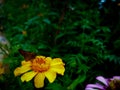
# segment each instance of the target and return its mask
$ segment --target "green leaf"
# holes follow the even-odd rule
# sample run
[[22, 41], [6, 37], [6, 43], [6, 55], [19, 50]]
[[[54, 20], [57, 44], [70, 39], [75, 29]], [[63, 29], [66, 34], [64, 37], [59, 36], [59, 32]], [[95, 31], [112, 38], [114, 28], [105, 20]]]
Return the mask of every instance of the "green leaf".
[[48, 18], [44, 18], [46, 19], [43, 19], [43, 23], [44, 22], [48, 24], [51, 24], [51, 22]]
[[67, 89], [70, 90], [77, 90], [75, 89], [77, 85], [84, 82], [86, 78], [86, 75], [79, 75], [68, 87]]

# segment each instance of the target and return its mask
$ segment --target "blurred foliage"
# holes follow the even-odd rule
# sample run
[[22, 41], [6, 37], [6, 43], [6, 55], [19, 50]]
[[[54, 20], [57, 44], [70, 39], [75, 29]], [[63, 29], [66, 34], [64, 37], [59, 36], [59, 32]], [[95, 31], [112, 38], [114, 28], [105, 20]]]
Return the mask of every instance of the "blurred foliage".
[[3, 12], [0, 15], [1, 25], [3, 28], [2, 30], [5, 34], [9, 41], [11, 46], [10, 49], [10, 53], [8, 57], [4, 59], [4, 63], [9, 64], [10, 72], [6, 74], [4, 74], [0, 80], [0, 90], [7, 90], [9, 89], [14, 90], [18, 89], [19, 90], [38, 90], [34, 86], [32, 81], [25, 83], [27, 82], [22, 83], [19, 77], [15, 77], [13, 74], [14, 69], [19, 66], [23, 58], [18, 51], [18, 49], [21, 49], [36, 53], [39, 55], [42, 55], [54, 57], [58, 57], [62, 58], [65, 63], [66, 72], [64, 76], [58, 76], [56, 80], [50, 84], [46, 79], [45, 83], [45, 87], [40, 90], [75, 90], [79, 89], [80, 90], [84, 90], [86, 84], [90, 83], [95, 81], [95, 77], [99, 75], [103, 75], [107, 77], [111, 77], [113, 75], [120, 75], [118, 71], [120, 67], [120, 51], [119, 53], [120, 47], [120, 38], [119, 34], [120, 22], [120, 16], [118, 16], [118, 11], [120, 7], [117, 2], [112, 2], [112, 0], [104, 3], [102, 8], [100, 10], [98, 4], [98, 0], [53, 0], [55, 1], [47, 0], [18, 0], [20, 1], [12, 0], [5, 0], [1, 8]]

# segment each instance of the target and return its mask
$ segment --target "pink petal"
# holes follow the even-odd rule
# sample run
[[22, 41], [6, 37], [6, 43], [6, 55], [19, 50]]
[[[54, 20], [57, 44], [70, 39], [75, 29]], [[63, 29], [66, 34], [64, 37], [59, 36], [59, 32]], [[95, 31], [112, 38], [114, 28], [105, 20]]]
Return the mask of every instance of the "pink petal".
[[107, 86], [108, 86], [108, 82], [104, 77], [100, 76], [99, 76], [95, 78], [97, 79], [97, 80], [101, 82]]
[[100, 85], [93, 84], [89, 84], [85, 87], [87, 88], [91, 88], [91, 90], [94, 89], [100, 89], [104, 90], [104, 86]]
[[117, 79], [120, 80], [120, 76], [114, 76], [113, 79]]
[[85, 90], [96, 90], [98, 89], [89, 88], [85, 88]]

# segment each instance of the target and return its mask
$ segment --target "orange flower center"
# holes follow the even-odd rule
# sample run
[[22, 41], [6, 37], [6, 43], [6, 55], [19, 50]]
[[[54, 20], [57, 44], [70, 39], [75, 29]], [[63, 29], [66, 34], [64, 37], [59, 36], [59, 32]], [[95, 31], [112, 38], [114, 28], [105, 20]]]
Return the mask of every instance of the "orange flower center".
[[106, 90], [120, 90], [120, 80], [115, 79], [113, 80], [109, 83], [109, 85]]
[[48, 62], [45, 58], [37, 57], [33, 60], [32, 65], [32, 70], [36, 71], [37, 72], [43, 72], [48, 70], [50, 66], [50, 62]]

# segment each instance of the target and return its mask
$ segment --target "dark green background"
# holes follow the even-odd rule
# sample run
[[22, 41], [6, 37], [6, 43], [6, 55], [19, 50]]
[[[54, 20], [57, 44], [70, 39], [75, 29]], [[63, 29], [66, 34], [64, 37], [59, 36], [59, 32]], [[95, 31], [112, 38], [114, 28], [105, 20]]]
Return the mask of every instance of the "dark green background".
[[[66, 70], [64, 76], [58, 76], [54, 83], [50, 84], [46, 78], [44, 88], [40, 89], [41, 90], [84, 90], [86, 85], [89, 83], [94, 83], [96, 76], [102, 75], [107, 78], [111, 77], [115, 75], [120, 75], [119, 69], [120, 67], [120, 30], [119, 32], [120, 26], [120, 10], [119, 1], [106, 0], [104, 3], [100, 4], [100, 0], [6, 0], [1, 4], [0, 19], [0, 25], [4, 28], [0, 30], [5, 34], [11, 45], [10, 50], [10, 54], [3, 62], [9, 64], [10, 68], [10, 73], [2, 75], [0, 81], [0, 90], [9, 90], [7, 89], [14, 90], [40, 90], [35, 88], [34, 87], [33, 81], [21, 83], [20, 77], [15, 77], [13, 74], [14, 69], [19, 66], [20, 66], [20, 62], [24, 59], [17, 50], [21, 49], [36, 53], [39, 55], [49, 56], [54, 58], [57, 57], [62, 58], [65, 65]], [[27, 32], [27, 35], [22, 34], [23, 30]]]

